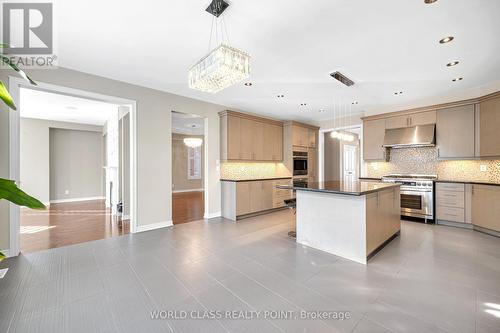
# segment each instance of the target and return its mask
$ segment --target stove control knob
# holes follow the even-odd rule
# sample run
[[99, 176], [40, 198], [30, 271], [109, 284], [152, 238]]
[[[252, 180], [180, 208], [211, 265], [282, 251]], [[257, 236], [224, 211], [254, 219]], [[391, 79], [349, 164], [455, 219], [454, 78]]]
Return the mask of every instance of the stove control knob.
[[423, 184], [419, 182], [416, 183], [417, 186], [421, 186]]

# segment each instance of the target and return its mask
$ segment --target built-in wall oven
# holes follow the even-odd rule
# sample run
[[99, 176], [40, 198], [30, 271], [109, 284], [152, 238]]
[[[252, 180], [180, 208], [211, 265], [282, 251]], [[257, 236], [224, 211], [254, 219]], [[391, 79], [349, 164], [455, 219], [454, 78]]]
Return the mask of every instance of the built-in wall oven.
[[427, 220], [434, 220], [434, 181], [437, 177], [434, 175], [404, 175], [399, 174], [386, 176], [381, 179], [385, 182], [392, 182], [401, 184], [400, 192], [401, 198], [401, 215], [404, 216], [423, 218], [427, 223]]
[[308, 153], [306, 152], [298, 151], [294, 151], [293, 154], [293, 176], [304, 176], [308, 175]]

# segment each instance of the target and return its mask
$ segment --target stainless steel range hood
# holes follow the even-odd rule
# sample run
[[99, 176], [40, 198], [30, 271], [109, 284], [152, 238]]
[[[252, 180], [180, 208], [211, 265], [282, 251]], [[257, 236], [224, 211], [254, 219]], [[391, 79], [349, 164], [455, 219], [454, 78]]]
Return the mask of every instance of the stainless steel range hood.
[[392, 129], [386, 129], [385, 134], [383, 146], [386, 148], [399, 148], [422, 147], [430, 147], [435, 146], [435, 124], [430, 124], [428, 125], [424, 125], [404, 128]]

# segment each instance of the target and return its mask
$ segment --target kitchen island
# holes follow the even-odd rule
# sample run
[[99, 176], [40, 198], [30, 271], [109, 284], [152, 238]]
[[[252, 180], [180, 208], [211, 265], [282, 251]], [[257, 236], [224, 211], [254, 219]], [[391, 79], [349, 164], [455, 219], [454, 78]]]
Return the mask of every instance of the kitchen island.
[[376, 253], [400, 233], [400, 195], [399, 184], [361, 181], [344, 182], [340, 181], [329, 181], [325, 182], [310, 182], [304, 187], [281, 185], [276, 187], [284, 189], [292, 189], [296, 191], [296, 222], [297, 242], [359, 263], [366, 264], [368, 259]]

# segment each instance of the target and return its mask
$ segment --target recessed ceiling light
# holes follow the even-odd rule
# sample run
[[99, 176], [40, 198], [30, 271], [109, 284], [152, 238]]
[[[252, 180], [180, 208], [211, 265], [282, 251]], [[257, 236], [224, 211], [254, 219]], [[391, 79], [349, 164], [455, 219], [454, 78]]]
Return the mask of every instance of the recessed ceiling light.
[[254, 85], [250, 82], [248, 82], [244, 83], [245, 86], [249, 86], [247, 87]]
[[455, 82], [463, 80], [463, 78], [461, 77], [457, 78], [452, 79], [453, 82]]
[[284, 95], [282, 94], [277, 95], [278, 98], [284, 98]]
[[424, 3], [429, 4], [431, 4], [437, 1], [438, 0], [424, 0]]
[[300, 106], [307, 106], [307, 103], [301, 103]]
[[446, 65], [447, 67], [451, 67], [456, 65], [459, 64], [459, 61], [455, 61], [451, 62]]
[[398, 95], [399, 95], [403, 93], [403, 91], [398, 91], [393, 94]]
[[450, 36], [446, 37], [440, 40], [439, 43], [443, 44], [451, 42], [451, 41], [455, 39], [454, 38], [453, 36]]
[[353, 100], [352, 105], [356, 105], [359, 104], [358, 101], [354, 101]]

